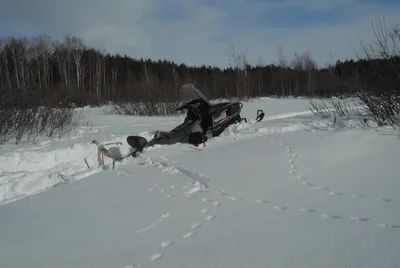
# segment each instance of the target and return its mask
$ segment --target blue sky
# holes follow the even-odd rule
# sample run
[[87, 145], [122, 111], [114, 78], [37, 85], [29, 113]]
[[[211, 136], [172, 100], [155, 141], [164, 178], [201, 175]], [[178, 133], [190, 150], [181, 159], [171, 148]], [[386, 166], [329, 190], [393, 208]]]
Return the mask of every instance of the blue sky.
[[203, 64], [225, 67], [232, 61], [232, 48], [237, 52], [246, 51], [251, 64], [263, 63], [268, 64], [277, 62], [278, 47], [282, 47], [285, 58], [290, 62], [294, 53], [310, 52], [312, 57], [321, 66], [330, 60], [353, 58], [360, 47], [360, 40], [370, 42], [374, 39], [371, 22], [376, 19], [384, 17], [389, 28], [400, 22], [400, 1], [396, 0], [196, 0], [120, 0], [116, 1], [94, 0], [71, 0], [67, 1], [55, 0], [5, 0], [9, 2], [0, 9], [0, 35], [33, 36], [45, 34], [58, 39], [67, 33], [82, 38], [87, 45], [99, 47], [111, 53], [119, 53], [139, 58], [166, 59], [191, 65], [199, 65]]

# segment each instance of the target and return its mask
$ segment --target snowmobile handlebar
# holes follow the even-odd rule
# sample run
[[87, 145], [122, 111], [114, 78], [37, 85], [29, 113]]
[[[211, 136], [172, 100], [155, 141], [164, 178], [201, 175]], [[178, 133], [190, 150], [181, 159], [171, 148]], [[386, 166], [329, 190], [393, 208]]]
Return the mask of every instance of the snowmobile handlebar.
[[263, 121], [263, 119], [265, 115], [263, 111], [263, 109], [262, 111], [261, 109], [257, 111], [257, 115], [255, 120], [257, 121], [255, 122], [260, 122], [262, 119]]

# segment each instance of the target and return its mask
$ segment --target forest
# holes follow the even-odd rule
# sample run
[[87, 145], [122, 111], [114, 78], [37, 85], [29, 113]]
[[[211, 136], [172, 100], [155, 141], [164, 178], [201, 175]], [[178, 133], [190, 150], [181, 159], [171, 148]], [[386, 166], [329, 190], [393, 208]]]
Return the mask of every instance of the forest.
[[[80, 38], [67, 35], [61, 40], [55, 40], [47, 36], [39, 36], [31, 38], [1, 37], [0, 44], [0, 144], [14, 137], [32, 136], [36, 136], [41, 131], [50, 137], [59, 136], [68, 131], [76, 120], [72, 111], [73, 107], [96, 106], [111, 104], [120, 112], [141, 115], [170, 115], [179, 100], [178, 91], [179, 86], [185, 83], [191, 83], [203, 90], [209, 98], [237, 98], [242, 100], [261, 96], [323, 98], [337, 97], [341, 98], [354, 97], [365, 105], [380, 125], [397, 123], [396, 118], [400, 112], [400, 28], [387, 29], [380, 23], [373, 24], [376, 40], [371, 40], [371, 44], [362, 44], [360, 53], [356, 55], [356, 59], [334, 62], [322, 67], [317, 66], [310, 53], [295, 54], [289, 62], [284, 60], [283, 49], [277, 53], [277, 64], [261, 65], [250, 65], [245, 52], [232, 55], [233, 65], [223, 69], [211, 66], [189, 66], [164, 60], [137, 59], [124, 55], [113, 55], [95, 48], [87, 47]], [[60, 120], [66, 122], [63, 126], [53, 126]], [[25, 125], [34, 120], [35, 127]], [[36, 119], [31, 121], [28, 111]], [[48, 125], [55, 127], [49, 133]], [[119, 109], [128, 105], [131, 109]], [[18, 131], [24, 124], [26, 129]], [[29, 132], [34, 128], [34, 133]]]

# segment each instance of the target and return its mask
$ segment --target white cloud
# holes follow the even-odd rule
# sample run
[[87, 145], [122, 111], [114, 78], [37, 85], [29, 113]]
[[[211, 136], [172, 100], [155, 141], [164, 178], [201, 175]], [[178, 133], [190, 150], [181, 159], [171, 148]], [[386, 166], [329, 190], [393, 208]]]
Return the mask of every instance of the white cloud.
[[[229, 48], [234, 44], [237, 51], [247, 48], [249, 58], [255, 65], [261, 56], [264, 63], [276, 62], [278, 46], [283, 46], [286, 57], [290, 60], [294, 52], [301, 53], [310, 49], [313, 58], [322, 66], [329, 58], [329, 53], [333, 53], [333, 58], [343, 59], [356, 56], [350, 42], [357, 48], [359, 40], [363, 39], [369, 41], [374, 39], [370, 22], [383, 14], [389, 27], [397, 23], [400, 5], [388, 6], [370, 1], [352, 0], [292, 0], [267, 2], [263, 1], [240, 0], [222, 1], [229, 4], [225, 7], [220, 0], [211, 5], [199, 0], [129, 0], [111, 1], [77, 0], [61, 1], [39, 0], [34, 1], [10, 0], [6, 8], [0, 11], [0, 24], [4, 25], [10, 19], [28, 23], [39, 32], [26, 32], [25, 35], [47, 34], [53, 37], [61, 37], [68, 33], [82, 38], [86, 44], [104, 48], [109, 52], [124, 54], [139, 58], [166, 59], [193, 65], [207, 64], [221, 66], [226, 66], [229, 61]], [[290, 27], [280, 28], [255, 26], [244, 26], [242, 19], [246, 17], [267, 14], [277, 7], [301, 7], [310, 10], [330, 10], [334, 8], [348, 6], [343, 22], [330, 25], [318, 25], [303, 27]], [[171, 10], [185, 8], [182, 18], [174, 20], [156, 20], [153, 12], [162, 8], [169, 4]], [[237, 14], [237, 19], [232, 18], [232, 14]]]

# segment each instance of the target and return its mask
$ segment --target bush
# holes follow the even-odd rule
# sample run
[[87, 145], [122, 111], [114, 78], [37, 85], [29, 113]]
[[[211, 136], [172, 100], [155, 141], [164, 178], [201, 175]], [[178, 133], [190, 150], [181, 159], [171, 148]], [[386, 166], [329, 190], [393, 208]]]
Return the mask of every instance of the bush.
[[77, 111], [71, 107], [69, 108], [64, 108], [40, 106], [35, 101], [36, 96], [23, 93], [16, 94], [15, 92], [11, 95], [3, 95], [0, 104], [0, 145], [15, 139], [15, 143], [18, 144], [24, 141], [36, 143], [39, 137], [46, 137], [51, 139], [60, 138], [69, 133], [76, 128], [82, 119], [82, 113]]
[[400, 29], [396, 27], [390, 30], [385, 25], [385, 21], [377, 21], [373, 26], [376, 39], [373, 46], [367, 46], [363, 45], [363, 51], [364, 57], [368, 59], [370, 63], [365, 66], [361, 71], [361, 78], [364, 88], [356, 94], [358, 98], [372, 116], [379, 126], [390, 125], [398, 125], [400, 114]]
[[399, 121], [400, 109], [400, 96], [398, 93], [386, 94], [381, 94], [377, 95], [373, 94], [369, 94], [368, 92], [361, 92], [357, 94], [360, 100], [366, 108], [369, 114], [376, 122], [380, 126], [390, 125], [393, 126], [398, 125]]
[[177, 101], [165, 102], [154, 102], [150, 101], [146, 102], [137, 102], [119, 101], [117, 102], [113, 102], [110, 104], [112, 113], [123, 115], [128, 115], [151, 116], [162, 116], [171, 115], [176, 113], [174, 110], [179, 107], [181, 103]]
[[336, 123], [337, 117], [347, 117], [349, 120], [351, 116], [361, 116], [362, 114], [359, 108], [359, 100], [352, 98], [345, 98], [341, 99], [335, 98], [330, 98], [327, 105], [327, 103], [323, 101], [319, 104], [314, 100], [310, 100], [310, 111], [314, 114], [319, 116], [323, 118], [332, 118]]
[[[384, 21], [378, 21], [372, 24], [376, 39], [373, 45], [366, 45], [362, 44], [362, 56], [358, 55], [361, 63], [357, 68], [357, 72], [360, 82], [353, 94], [356, 99], [351, 102], [365, 109], [368, 116], [372, 117], [378, 126], [390, 125], [394, 127], [400, 123], [400, 112], [400, 29], [396, 27], [389, 31]], [[329, 106], [323, 103], [318, 105], [315, 101], [311, 101], [311, 106], [310, 110], [314, 113], [324, 118], [333, 118], [336, 123], [337, 116], [361, 115], [357, 108], [355, 115], [350, 108], [349, 103], [345, 98], [343, 100], [339, 99], [331, 99]]]

